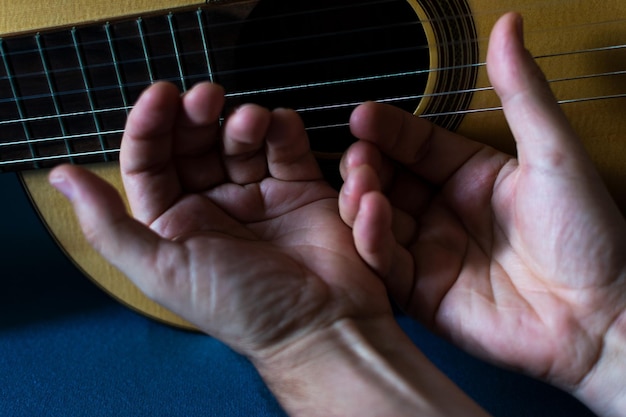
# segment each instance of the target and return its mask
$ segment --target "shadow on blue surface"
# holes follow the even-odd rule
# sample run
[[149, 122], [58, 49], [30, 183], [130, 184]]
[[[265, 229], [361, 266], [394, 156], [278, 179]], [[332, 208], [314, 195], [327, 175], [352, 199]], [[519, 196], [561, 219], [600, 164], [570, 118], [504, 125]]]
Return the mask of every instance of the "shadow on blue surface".
[[[2, 273], [0, 283], [0, 416], [261, 416], [285, 416], [249, 362], [213, 338], [161, 325], [128, 310], [103, 293], [77, 271], [57, 247], [35, 215], [15, 176], [3, 173], [0, 177], [0, 186], [5, 196], [0, 225], [2, 240]], [[593, 415], [568, 395], [534, 380], [492, 367], [470, 357], [430, 334], [408, 318], [399, 317], [399, 321], [412, 338], [432, 360], [471, 396], [496, 416], [518, 417], [585, 417]]]

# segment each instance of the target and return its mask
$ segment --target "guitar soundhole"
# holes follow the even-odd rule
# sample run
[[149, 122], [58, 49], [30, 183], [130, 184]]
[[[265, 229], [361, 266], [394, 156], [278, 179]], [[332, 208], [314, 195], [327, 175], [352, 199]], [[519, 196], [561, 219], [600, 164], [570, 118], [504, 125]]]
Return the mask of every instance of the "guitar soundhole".
[[319, 0], [261, 0], [249, 16], [240, 34], [237, 61], [240, 71], [234, 82], [236, 90], [248, 92], [241, 100], [258, 103], [268, 107], [290, 107], [299, 111], [307, 126], [312, 148], [322, 156], [335, 156], [345, 150], [353, 140], [346, 124], [355, 105], [366, 100], [387, 101], [408, 111], [415, 111], [425, 90], [428, 79], [430, 60], [428, 44], [424, 29], [412, 7], [405, 0], [378, 2]]

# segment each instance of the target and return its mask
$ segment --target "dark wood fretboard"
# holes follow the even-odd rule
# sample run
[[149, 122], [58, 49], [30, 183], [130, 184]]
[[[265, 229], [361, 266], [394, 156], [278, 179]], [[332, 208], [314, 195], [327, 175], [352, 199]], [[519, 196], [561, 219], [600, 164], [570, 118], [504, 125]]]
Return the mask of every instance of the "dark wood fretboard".
[[[330, 155], [342, 151], [351, 140], [346, 124], [353, 106], [365, 100], [389, 101], [412, 112], [417, 108], [431, 72], [429, 48], [421, 22], [405, 0], [299, 0], [276, 0], [272, 1], [235, 0], [149, 15], [0, 38], [0, 171], [45, 168], [64, 162], [79, 164], [117, 160], [125, 120], [133, 104], [144, 89], [157, 80], [173, 81], [183, 92], [199, 81], [211, 80], [222, 84], [228, 93], [225, 113], [245, 100], [271, 107], [292, 107], [299, 111], [311, 135], [313, 150]], [[454, 49], [449, 56], [463, 59], [444, 61], [443, 48], [439, 55], [448, 68], [438, 70], [438, 82], [447, 91], [461, 91], [453, 97], [436, 96], [429, 101], [443, 108], [466, 106], [473, 77], [458, 72], [474, 67], [460, 64], [473, 61]], [[468, 27], [466, 13], [458, 12], [455, 18], [433, 19], [446, 24], [440, 28]], [[454, 39], [441, 45], [461, 45], [456, 39], [459, 31], [454, 29]], [[463, 36], [470, 44], [475, 38], [471, 32]]]
[[173, 12], [156, 16], [139, 17], [123, 21], [63, 29], [0, 40], [0, 165], [2, 170], [17, 170], [50, 166], [66, 161], [79, 163], [116, 160], [120, 144], [120, 139], [126, 117], [132, 105], [142, 90], [156, 80], [168, 80], [176, 84], [183, 91], [196, 82], [213, 79], [213, 62], [219, 52], [210, 39], [226, 37], [218, 32], [236, 30], [232, 25], [209, 22], [216, 17], [209, 8]]

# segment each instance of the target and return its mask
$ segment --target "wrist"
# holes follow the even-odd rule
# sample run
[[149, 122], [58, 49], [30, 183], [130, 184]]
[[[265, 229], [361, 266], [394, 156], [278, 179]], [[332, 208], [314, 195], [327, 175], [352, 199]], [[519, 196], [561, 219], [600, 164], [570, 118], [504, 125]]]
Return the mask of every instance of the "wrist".
[[623, 310], [606, 333], [602, 351], [594, 366], [583, 380], [575, 392], [576, 396], [599, 415], [609, 417], [626, 417], [626, 310]]
[[392, 316], [366, 320], [345, 319], [314, 334], [308, 335], [272, 354], [252, 359], [259, 372], [288, 413], [295, 416], [401, 416], [405, 415], [442, 416], [446, 415], [483, 416], [488, 415], [483, 411], [431, 363], [426, 359], [399, 327]]

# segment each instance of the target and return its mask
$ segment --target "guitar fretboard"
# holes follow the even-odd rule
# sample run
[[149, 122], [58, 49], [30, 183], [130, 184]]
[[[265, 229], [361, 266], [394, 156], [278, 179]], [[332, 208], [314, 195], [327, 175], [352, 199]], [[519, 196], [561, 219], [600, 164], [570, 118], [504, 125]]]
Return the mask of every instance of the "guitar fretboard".
[[[213, 78], [213, 60], [217, 49], [212, 47], [210, 40], [213, 36], [220, 36], [220, 24], [209, 24], [210, 15], [206, 8], [109, 23], [71, 28], [0, 40], [0, 135], [0, 168], [17, 170], [50, 166], [63, 162], [80, 163], [116, 160], [125, 119], [128, 112], [142, 90], [156, 80], [167, 80], [176, 83], [183, 92], [193, 83]], [[213, 33], [211, 38], [207, 32], [209, 27]]]
[[434, 92], [450, 90], [451, 94], [433, 94], [428, 100], [429, 109], [445, 114], [435, 121], [452, 128], [461, 118], [453, 112], [468, 105], [474, 79], [476, 47], [472, 30], [471, 20], [465, 11], [446, 13], [446, 19], [436, 17], [444, 11], [427, 10], [439, 43], [437, 55], [443, 67], [431, 70], [429, 46], [422, 23], [406, 0], [345, 0], [339, 3], [333, 0], [275, 0], [271, 2], [238, 1], [210, 3], [201, 7], [10, 37], [0, 38], [0, 171], [45, 168], [64, 162], [80, 164], [117, 160], [125, 119], [141, 92], [154, 81], [165, 80], [175, 83], [182, 92], [201, 81], [210, 80], [222, 84], [228, 93], [225, 112], [244, 101], [255, 102], [268, 107], [292, 107], [300, 113], [308, 129], [313, 149], [321, 154], [336, 155], [345, 149], [352, 139], [346, 126], [351, 110], [363, 100], [377, 100], [391, 103], [413, 112], [423, 98], [426, 85], [436, 71]]

